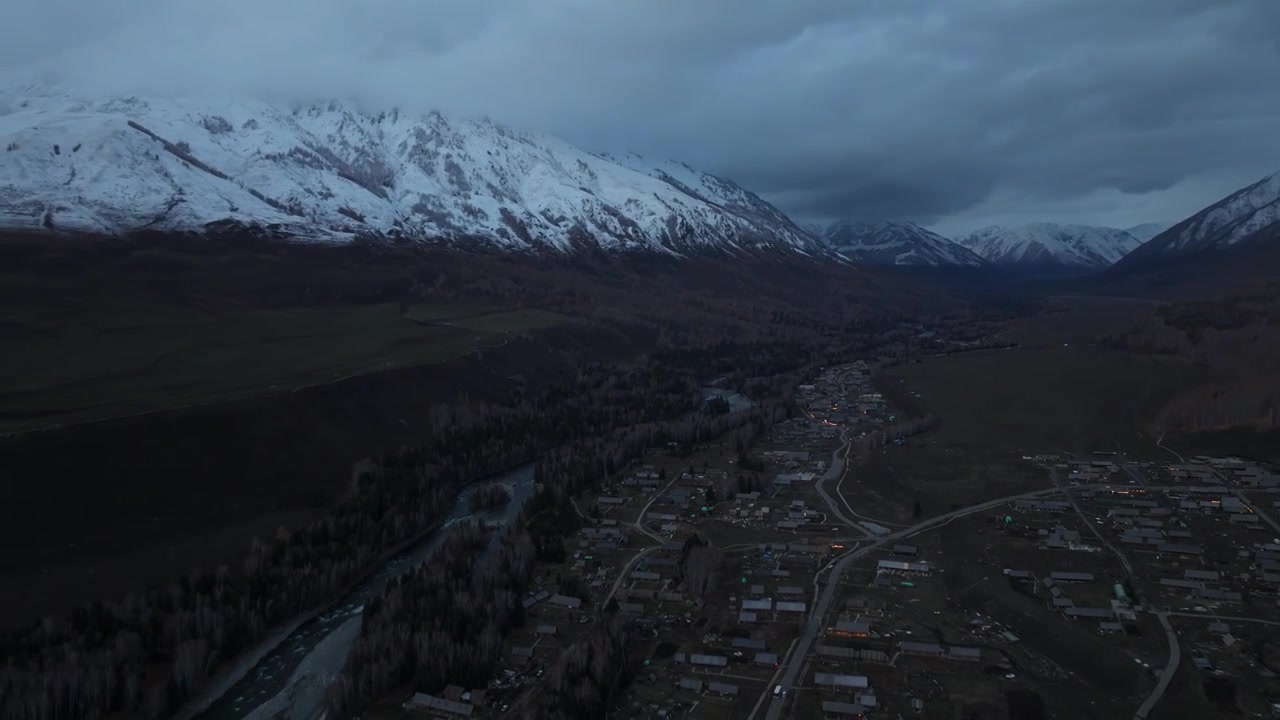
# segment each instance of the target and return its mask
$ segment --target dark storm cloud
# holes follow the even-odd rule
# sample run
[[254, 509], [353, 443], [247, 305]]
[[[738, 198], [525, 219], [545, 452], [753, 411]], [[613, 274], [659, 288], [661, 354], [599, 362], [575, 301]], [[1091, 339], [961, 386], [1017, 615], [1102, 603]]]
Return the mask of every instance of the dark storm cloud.
[[174, 0], [20, 0], [0, 29], [0, 64], [17, 75], [31, 71], [105, 92], [164, 91], [247, 93], [293, 99], [348, 98], [375, 106], [489, 115], [503, 122], [549, 131], [587, 147], [667, 156], [731, 177], [801, 217], [904, 218], [956, 229], [1017, 218], [1112, 223], [1175, 219], [1280, 166], [1280, 94], [1274, 87], [1280, 72], [1280, 3], [1275, 0], [891, 0], [696, 0], [307, 0], [225, 0], [199, 4]]

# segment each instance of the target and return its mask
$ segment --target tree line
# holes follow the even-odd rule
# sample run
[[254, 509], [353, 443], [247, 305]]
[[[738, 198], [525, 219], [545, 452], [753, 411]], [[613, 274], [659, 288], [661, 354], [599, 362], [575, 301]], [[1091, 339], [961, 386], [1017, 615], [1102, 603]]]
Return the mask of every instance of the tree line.
[[1280, 427], [1280, 283], [1273, 283], [1215, 299], [1165, 303], [1148, 315], [1118, 329], [1098, 335], [1097, 342], [1102, 348], [1148, 354], [1175, 356], [1204, 371], [1203, 383], [1168, 400], [1152, 422], [1155, 432], [1223, 430], [1242, 426], [1264, 431]]
[[501, 658], [504, 640], [512, 628], [525, 623], [521, 596], [533, 569], [534, 551], [530, 537], [519, 524], [513, 524], [490, 551], [490, 539], [477, 523], [456, 527], [429, 561], [404, 574], [364, 608], [362, 629], [349, 654], [344, 668], [327, 692], [326, 706], [335, 717], [351, 716], [396, 686], [411, 682], [419, 691], [437, 694], [449, 683], [469, 688], [484, 688]]
[[544, 692], [535, 698], [541, 701], [531, 708], [525, 707], [526, 716], [547, 720], [563, 718], [602, 718], [619, 697], [635, 672], [637, 660], [634, 652], [636, 644], [635, 630], [622, 615], [608, 614], [599, 619], [587, 633], [563, 651], [552, 666], [546, 679]]
[[501, 484], [491, 483], [482, 486], [473, 491], [469, 499], [469, 509], [472, 513], [487, 512], [495, 510], [505, 506], [510, 502], [511, 498], [510, 492]]
[[[788, 404], [777, 398], [750, 410], [711, 417], [691, 411], [699, 393], [696, 385], [684, 387], [689, 399], [681, 416], [617, 427], [607, 433], [577, 437], [543, 455], [534, 469], [538, 489], [497, 553], [476, 565], [467, 544], [452, 543], [422, 568], [411, 571], [388, 588], [379, 602], [367, 605], [360, 638], [326, 701], [329, 710], [339, 716], [356, 713], [393, 688], [409, 682], [420, 692], [438, 693], [444, 686], [485, 687], [501, 659], [503, 644], [512, 629], [524, 626], [522, 596], [527, 592], [533, 560], [559, 564], [567, 558], [566, 539], [583, 525], [572, 499], [588, 488], [598, 489], [611, 476], [643, 458], [645, 450], [669, 442], [695, 444], [741, 428], [754, 428], [754, 434], [789, 415]], [[606, 705], [621, 676], [611, 670], [616, 665], [613, 652], [626, 644], [628, 629], [615, 618], [604, 624], [605, 634], [594, 633], [562, 655], [549, 680], [549, 707], [598, 714]], [[699, 597], [713, 588], [723, 555], [702, 545], [687, 548], [681, 563], [683, 580], [689, 593]], [[787, 373], [770, 379], [772, 386], [793, 391], [801, 375]], [[566, 581], [557, 590], [565, 595], [585, 595], [583, 589]], [[590, 670], [605, 658], [610, 664], [607, 674]], [[474, 573], [464, 572], [467, 565], [475, 565]]]

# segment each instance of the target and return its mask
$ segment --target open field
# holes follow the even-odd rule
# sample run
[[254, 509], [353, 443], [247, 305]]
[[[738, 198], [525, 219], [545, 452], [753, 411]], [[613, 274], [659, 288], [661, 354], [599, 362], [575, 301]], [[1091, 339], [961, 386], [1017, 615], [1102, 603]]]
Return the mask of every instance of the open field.
[[[856, 512], [882, 521], [899, 525], [910, 525], [923, 519], [996, 498], [1051, 486], [1050, 480], [1041, 468], [1006, 453], [991, 452], [946, 442], [933, 432], [910, 439], [903, 447], [889, 446], [878, 451], [863, 464], [853, 467], [840, 489]], [[921, 517], [914, 517], [914, 504], [919, 501]]]
[[1090, 342], [1099, 335], [1126, 325], [1135, 319], [1151, 313], [1158, 304], [1150, 299], [1078, 296], [1055, 296], [1047, 299], [1053, 309], [1047, 313], [1013, 320], [1005, 337], [1024, 346], [1037, 347], [1059, 345], [1063, 343], [1080, 344]]
[[[1055, 296], [1048, 299], [1054, 310], [1035, 316], [1016, 319], [1010, 323], [1004, 337], [1017, 342], [1025, 349], [1042, 349], [1089, 345], [1103, 335], [1125, 331], [1157, 311], [1159, 303], [1151, 299], [1077, 296]], [[1165, 444], [1184, 454], [1237, 455], [1272, 461], [1280, 460], [1280, 432], [1239, 427], [1228, 430], [1170, 433], [1165, 440]], [[1219, 334], [1218, 351], [1210, 354], [1216, 366], [1242, 352], [1252, 352], [1251, 359], [1237, 360], [1237, 364], [1256, 374], [1271, 357], [1257, 348], [1264, 347], [1257, 339], [1230, 341], [1230, 333]], [[1205, 369], [1189, 376], [1187, 384], [1177, 387], [1164, 399], [1166, 403], [1198, 387], [1211, 383], [1223, 383], [1223, 387], [1231, 387], [1231, 372], [1224, 377], [1221, 367], [1215, 376]], [[903, 391], [898, 391], [908, 399], [903, 408], [912, 408], [911, 402], [919, 402]], [[1163, 407], [1163, 403], [1151, 412], [1152, 417]]]
[[1143, 437], [1143, 427], [1175, 392], [1202, 381], [1201, 372], [1183, 361], [1069, 345], [1053, 347], [1000, 350], [933, 359], [896, 368], [879, 383], [887, 388], [898, 382], [919, 395], [917, 402], [942, 419], [939, 438], [948, 444], [1015, 453], [1074, 451], [1114, 451], [1158, 457], [1153, 438]]
[[1272, 463], [1280, 462], [1280, 430], [1271, 430], [1263, 432], [1256, 432], [1250, 429], [1238, 428], [1239, 429], [1191, 433], [1171, 433], [1163, 440], [1166, 446], [1185, 456], [1198, 454], [1215, 455], [1234, 455]]
[[1150, 717], [1154, 720], [1189, 720], [1216, 716], [1217, 710], [1205, 696], [1202, 679], [1192, 662], [1191, 653], [1184, 651], [1178, 670], [1163, 699], [1153, 710]]
[[10, 352], [0, 359], [0, 431], [13, 431], [286, 391], [378, 370], [439, 362], [505, 342], [506, 334], [550, 326], [567, 318], [546, 311], [430, 307], [435, 325], [422, 322], [411, 307], [407, 314], [394, 304], [318, 306], [302, 308], [205, 311], [189, 306], [136, 303], [121, 303], [84, 312], [81, 308], [46, 308], [38, 314], [7, 313], [0, 321], [12, 343]]

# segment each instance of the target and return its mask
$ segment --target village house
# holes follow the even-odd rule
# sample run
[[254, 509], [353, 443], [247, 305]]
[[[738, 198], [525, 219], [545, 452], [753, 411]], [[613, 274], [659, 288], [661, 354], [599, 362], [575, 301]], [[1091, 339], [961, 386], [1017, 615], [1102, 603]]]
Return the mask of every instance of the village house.
[[465, 703], [453, 701], [423, 693], [414, 693], [403, 705], [404, 709], [414, 711], [443, 713], [447, 715], [462, 717], [470, 717], [473, 712], [473, 706]]

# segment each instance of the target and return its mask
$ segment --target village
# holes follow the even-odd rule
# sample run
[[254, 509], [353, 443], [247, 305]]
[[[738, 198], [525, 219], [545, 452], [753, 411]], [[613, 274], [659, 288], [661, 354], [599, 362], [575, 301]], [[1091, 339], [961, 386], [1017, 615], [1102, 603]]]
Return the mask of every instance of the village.
[[1159, 699], [1175, 675], [1202, 683], [1207, 697], [1252, 717], [1272, 717], [1280, 697], [1280, 650], [1270, 632], [1280, 623], [1280, 525], [1280, 474], [1245, 460], [1197, 457], [1162, 464], [1110, 456], [1027, 455], [1020, 460], [1039, 471], [1038, 483], [1013, 496], [921, 515], [915, 523], [857, 504], [850, 455], [857, 439], [880, 433], [884, 452], [908, 452], [901, 439], [882, 432], [898, 420], [864, 363], [829, 368], [797, 392], [800, 412], [745, 448], [730, 435], [694, 448], [686, 457], [661, 448], [576, 503], [584, 522], [562, 565], [544, 567], [525, 603], [526, 623], [513, 633], [503, 673], [484, 688], [448, 687], [439, 697], [416, 693], [402, 705], [412, 715], [500, 718], [599, 614], [620, 613], [634, 624], [641, 648], [634, 677], [610, 716], [622, 718], [987, 718], [1048, 718], [1048, 708], [1085, 707], [1097, 717], [1132, 717], [1135, 709]]

